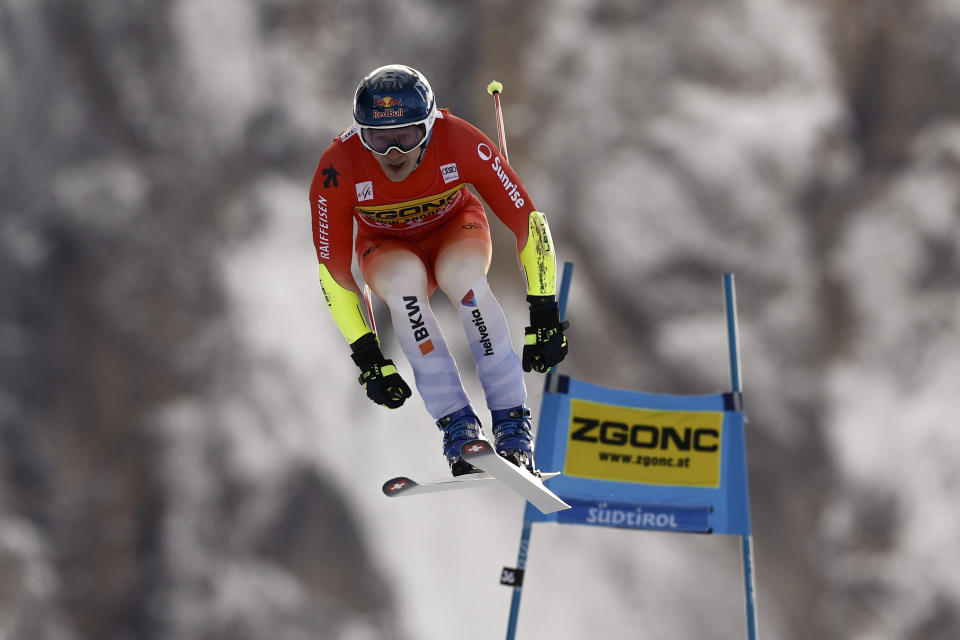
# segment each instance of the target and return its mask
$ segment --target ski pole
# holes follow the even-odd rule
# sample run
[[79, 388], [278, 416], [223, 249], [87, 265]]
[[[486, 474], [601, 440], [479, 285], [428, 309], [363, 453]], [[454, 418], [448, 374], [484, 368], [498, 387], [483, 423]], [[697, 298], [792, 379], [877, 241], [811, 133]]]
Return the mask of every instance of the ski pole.
[[[501, 82], [495, 80], [488, 83], [487, 92], [494, 97], [494, 101], [500, 150], [505, 159], [509, 162], [500, 98], [503, 87]], [[517, 627], [520, 603], [522, 595], [522, 581], [513, 587], [513, 591], [507, 629], [506, 640], [514, 640]], [[525, 569], [531, 531], [531, 523], [524, 519], [519, 546], [517, 562], [517, 568], [520, 576]]]
[[377, 333], [375, 319], [373, 310], [372, 291], [368, 284], [364, 283], [363, 294], [367, 315], [367, 317], [371, 329], [375, 336]]
[[494, 100], [498, 133], [498, 139], [501, 152], [505, 159], [509, 162], [503, 119], [500, 100], [500, 94], [503, 90], [503, 86], [501, 82], [494, 80], [489, 83], [487, 87], [488, 93], [493, 96]]

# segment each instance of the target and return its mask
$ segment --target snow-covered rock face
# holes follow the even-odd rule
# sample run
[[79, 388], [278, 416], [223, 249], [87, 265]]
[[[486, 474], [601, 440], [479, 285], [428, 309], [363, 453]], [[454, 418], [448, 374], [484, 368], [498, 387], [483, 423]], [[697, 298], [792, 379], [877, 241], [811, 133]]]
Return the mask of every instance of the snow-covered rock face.
[[[500, 79], [511, 159], [552, 228], [561, 260], [575, 261], [567, 372], [599, 384], [678, 393], [713, 392], [728, 387], [720, 274], [737, 275], [762, 635], [780, 638], [953, 638], [960, 623], [956, 552], [959, 451], [952, 416], [960, 337], [960, 133], [960, 12], [950, 0], [915, 3], [812, 3], [790, 0], [425, 3], [314, 3], [292, 0], [66, 5], [20, 0], [0, 8], [0, 147], [0, 277], [7, 300], [0, 318], [0, 555], [0, 637], [23, 638], [378, 638], [488, 638], [503, 635], [510, 594], [496, 579], [515, 559], [523, 505], [508, 491], [387, 501], [378, 490], [383, 479], [400, 474], [441, 475], [440, 435], [417, 398], [395, 412], [376, 407], [363, 396], [345, 345], [322, 303], [310, 239], [307, 189], [316, 161], [330, 139], [349, 124], [351, 94], [363, 72], [387, 62], [407, 62], [427, 72], [440, 101], [496, 137], [487, 82]], [[733, 540], [587, 528], [534, 527], [519, 637], [679, 637], [743, 637], [739, 550]], [[511, 236], [497, 229], [492, 284], [519, 336], [526, 317]], [[456, 317], [440, 297], [433, 302], [479, 410], [483, 404]], [[386, 351], [399, 357], [383, 307], [378, 309]], [[539, 378], [530, 375], [531, 405], [536, 409]]]

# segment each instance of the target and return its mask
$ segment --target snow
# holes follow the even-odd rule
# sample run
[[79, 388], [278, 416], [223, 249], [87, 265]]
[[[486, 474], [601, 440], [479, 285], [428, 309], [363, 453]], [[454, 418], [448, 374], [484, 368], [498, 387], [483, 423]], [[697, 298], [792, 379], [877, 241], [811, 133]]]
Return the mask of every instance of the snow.
[[209, 128], [224, 142], [243, 136], [243, 128], [250, 119], [252, 113], [262, 102], [264, 69], [260, 52], [249, 44], [255, 41], [255, 2], [233, 2], [228, 6], [212, 0], [192, 0], [176, 3], [173, 17], [189, 73], [192, 98], [200, 110], [216, 115], [216, 126]]
[[[438, 431], [416, 396], [398, 411], [374, 406], [363, 394], [345, 343], [324, 306], [311, 239], [307, 190], [317, 156], [349, 119], [351, 96], [361, 73], [386, 62], [407, 62], [428, 72], [442, 104], [495, 132], [486, 85], [494, 76], [505, 83], [504, 110], [514, 165], [550, 222], [560, 257], [577, 264], [569, 308], [571, 352], [563, 370], [600, 384], [654, 391], [713, 392], [729, 385], [720, 274], [737, 275], [762, 637], [768, 638], [954, 638], [960, 628], [960, 437], [955, 412], [960, 366], [960, 125], [954, 97], [960, 71], [960, 2], [950, 0], [853, 6], [792, 0], [487, 2], [474, 4], [185, 0], [167, 5], [48, 7], [17, 0], [4, 4], [9, 25], [0, 61], [0, 135], [10, 148], [0, 243], [12, 292], [0, 328], [0, 350], [11, 366], [0, 399], [6, 444], [0, 518], [0, 564], [5, 572], [0, 638], [77, 638], [88, 611], [130, 606], [98, 591], [90, 607], [76, 594], [90, 583], [73, 554], [89, 542], [92, 567], [113, 571], [117, 541], [75, 538], [69, 524], [92, 513], [82, 496], [116, 490], [116, 471], [76, 463], [115, 447], [91, 439], [74, 452], [72, 437], [98, 431], [69, 421], [77, 402], [131, 411], [129, 436], [162, 505], [131, 503], [109, 513], [103, 530], [123, 539], [135, 512], [161, 527], [145, 565], [144, 598], [129, 611], [168, 627], [154, 632], [188, 640], [249, 623], [248, 637], [268, 637], [275, 624], [339, 640], [388, 640], [487, 639], [503, 635], [512, 591], [498, 584], [501, 567], [515, 563], [524, 502], [503, 488], [390, 500], [379, 491], [384, 479], [403, 474], [425, 479], [447, 475]], [[736, 539], [535, 524], [519, 628], [521, 638], [744, 637], [740, 552]], [[315, 535], [358, 536], [395, 607], [397, 621], [343, 612], [344, 601], [312, 584], [305, 572], [259, 552], [275, 527], [303, 536], [297, 548], [332, 582], [337, 560]], [[519, 342], [526, 311], [510, 233], [496, 227], [492, 284]], [[46, 393], [62, 384], [63, 343], [92, 333], [105, 340], [92, 345], [97, 388], [47, 402]], [[481, 416], [486, 414], [456, 313], [440, 296], [433, 303]], [[332, 488], [328, 520], [291, 501], [291, 477], [306, 469], [311, 493]], [[383, 343], [407, 380], [413, 380], [379, 304]], [[151, 385], [142, 398], [116, 397], [127, 375]], [[537, 413], [542, 377], [529, 373], [530, 407]], [[313, 517], [314, 528], [276, 522], [291, 513]], [[207, 254], [215, 254], [218, 283], [209, 283]], [[144, 413], [163, 400], [143, 434]], [[183, 351], [157, 354], [168, 343]]]
[[[659, 26], [676, 39], [684, 26], [670, 20], [644, 27], [646, 39], [614, 26], [603, 32], [587, 16], [593, 4], [564, 1], [545, 15], [538, 43], [553, 52], [525, 62], [531, 78], [573, 73], [577, 83], [534, 91], [530, 105], [507, 104], [507, 120], [513, 134], [534, 141], [541, 162], [520, 172], [549, 216], [561, 249], [576, 239], [599, 254], [604, 279], [635, 284], [640, 276], [671, 273], [672, 261], [685, 258], [738, 273], [752, 312], [741, 316], [744, 375], [752, 412], [777, 417], [787, 403], [805, 402], [820, 410], [838, 485], [825, 497], [819, 532], [792, 531], [825, 549], [804, 548], [832, 591], [818, 604], [839, 628], [856, 607], [848, 593], [863, 585], [880, 585], [887, 593], [851, 626], [850, 638], [906, 637], [941, 598], [960, 598], [953, 541], [960, 533], [956, 512], [960, 442], [949, 411], [960, 374], [956, 295], [956, 264], [931, 265], [930, 241], [958, 247], [956, 164], [958, 126], [946, 120], [919, 134], [909, 170], [859, 203], [824, 264], [817, 263], [801, 201], [811, 182], [837, 185], [859, 168], [855, 152], [831, 142], [847, 123], [816, 14], [790, 2], [740, 2], [734, 16], [706, 13], [697, 28], [702, 37], [685, 41], [685, 61], [708, 58], [697, 43], [723, 41], [730, 58], [713, 64], [728, 82], [722, 85], [689, 68], [665, 82], [661, 47], [650, 44]], [[511, 591], [497, 584], [501, 566], [515, 564], [523, 504], [517, 495], [498, 489], [387, 500], [380, 492], [381, 481], [399, 474], [427, 479], [445, 475], [438, 432], [416, 397], [395, 412], [376, 407], [362, 396], [343, 340], [323, 306], [306, 216], [306, 184], [274, 175], [257, 184], [268, 218], [256, 241], [224, 256], [223, 268], [244, 341], [264, 364], [255, 374], [264, 410], [284, 425], [269, 435], [238, 434], [238, 459], [251, 478], [261, 478], [286, 455], [312, 461], [349, 494], [376, 563], [390, 576], [404, 636], [419, 639], [499, 637], [505, 629]], [[534, 526], [519, 631], [520, 638], [623, 637], [625, 628], [642, 637], [743, 637], [740, 552], [735, 540], [548, 525]], [[632, 290], [652, 315], [663, 318], [650, 338], [655, 353], [678, 368], [702, 370], [702, 379], [723, 386], [727, 375], [719, 301], [702, 296], [703, 287], [675, 276]], [[837, 279], [849, 293], [856, 333], [852, 346], [822, 367], [811, 361], [817, 338], [820, 279]], [[790, 638], [789, 594], [804, 590], [762, 563], [758, 567], [763, 637]], [[570, 303], [585, 340], [605, 331], [602, 300], [587, 286]], [[802, 416], [750, 425], [756, 434], [787, 449], [808, 439]], [[596, 352], [625, 384], [635, 376], [636, 361], [599, 343]], [[552, 108], [550, 128], [537, 130], [532, 114], [539, 98]], [[571, 123], [577, 123], [577, 157], [592, 157], [588, 173], [571, 164]], [[860, 530], [872, 507], [885, 519], [887, 503], [896, 515], [870, 531]], [[848, 548], [862, 537], [892, 535], [883, 549]], [[574, 216], [583, 211], [620, 231], [603, 234]], [[455, 349], [462, 338], [451, 317], [440, 310], [440, 321]], [[622, 83], [625, 68], [638, 82], [663, 91], [635, 91]], [[483, 405], [468, 362], [460, 361], [472, 397]], [[779, 581], [786, 596], [764, 598], [764, 585]], [[411, 372], [386, 336], [387, 348], [408, 380]], [[607, 96], [584, 115], [581, 95]], [[530, 375], [531, 406], [538, 407], [539, 378]], [[781, 547], [785, 540], [759, 538], [758, 549]], [[571, 49], [577, 52], [572, 68], [558, 69]], [[615, 325], [606, 338], [634, 338]], [[730, 28], [739, 15], [750, 38]]]
[[[285, 386], [284, 400], [263, 407], [275, 420], [284, 415], [283, 429], [274, 434], [272, 443], [311, 460], [332, 473], [337, 483], [348, 490], [378, 564], [392, 577], [401, 624], [408, 636], [424, 640], [446, 638], [455, 627], [460, 637], [489, 638], [503, 634], [512, 590], [499, 585], [500, 567], [515, 565], [524, 502], [505, 488], [389, 499], [380, 492], [382, 481], [400, 474], [426, 479], [446, 477], [439, 432], [416, 397], [399, 409], [389, 411], [369, 403], [356, 383], [346, 346], [326, 310], [316, 277], [315, 256], [306, 231], [305, 200], [302, 185], [272, 181], [265, 187], [274, 205], [269, 223], [255, 242], [228, 256], [224, 264], [225, 277], [240, 318], [245, 342], [279, 368]], [[662, 592], [682, 588], [696, 577], [671, 565], [669, 558], [687, 545], [661, 536], [538, 525], [534, 529], [519, 637], [581, 637], [597, 633], [615, 635], [625, 625], [642, 624], [657, 637], [677, 627], [677, 621], [653, 615], [662, 604]], [[700, 571], [696, 582], [706, 587], [698, 597], [737, 607], [740, 566], [732, 561], [720, 569]], [[262, 439], [237, 434], [237, 442], [248, 448], [239, 452], [252, 477], [264, 477]], [[699, 553], [737, 554], [727, 541], [688, 542], [691, 565]], [[528, 376], [532, 407], [538, 406], [539, 377]], [[457, 324], [445, 323], [451, 343], [462, 342]], [[470, 379], [467, 390], [482, 408], [479, 386]], [[703, 616], [690, 617], [691, 632], [707, 627]], [[614, 568], [619, 579], [585, 578]], [[402, 376], [413, 378], [402, 357], [396, 360]], [[464, 628], [466, 612], [482, 612]], [[653, 581], [638, 578], [656, 571]]]

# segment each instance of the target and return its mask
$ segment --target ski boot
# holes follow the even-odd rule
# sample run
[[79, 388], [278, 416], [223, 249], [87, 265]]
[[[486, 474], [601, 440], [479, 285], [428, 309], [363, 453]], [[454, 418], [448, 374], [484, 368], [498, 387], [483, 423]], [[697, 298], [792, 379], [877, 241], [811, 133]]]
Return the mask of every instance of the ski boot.
[[496, 449], [499, 454], [517, 466], [534, 471], [533, 448], [533, 439], [531, 433], [530, 410], [521, 405], [513, 408], [492, 411], [493, 431]]
[[471, 440], [482, 438], [480, 420], [469, 405], [462, 409], [437, 420], [437, 426], [443, 433], [443, 452], [447, 460], [453, 477], [474, 473], [482, 473], [482, 470], [462, 459], [460, 455], [460, 447]]

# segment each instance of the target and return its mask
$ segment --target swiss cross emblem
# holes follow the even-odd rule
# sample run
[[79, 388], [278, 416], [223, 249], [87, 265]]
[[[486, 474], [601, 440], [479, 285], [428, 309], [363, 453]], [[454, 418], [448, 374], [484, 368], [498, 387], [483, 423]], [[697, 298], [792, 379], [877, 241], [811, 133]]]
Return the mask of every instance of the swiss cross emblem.
[[407, 487], [409, 483], [405, 480], [400, 480], [390, 485], [388, 488], [391, 492], [395, 492]]
[[477, 453], [482, 451], [486, 448], [485, 444], [481, 443], [476, 443], [467, 447], [466, 450], [469, 453]]

